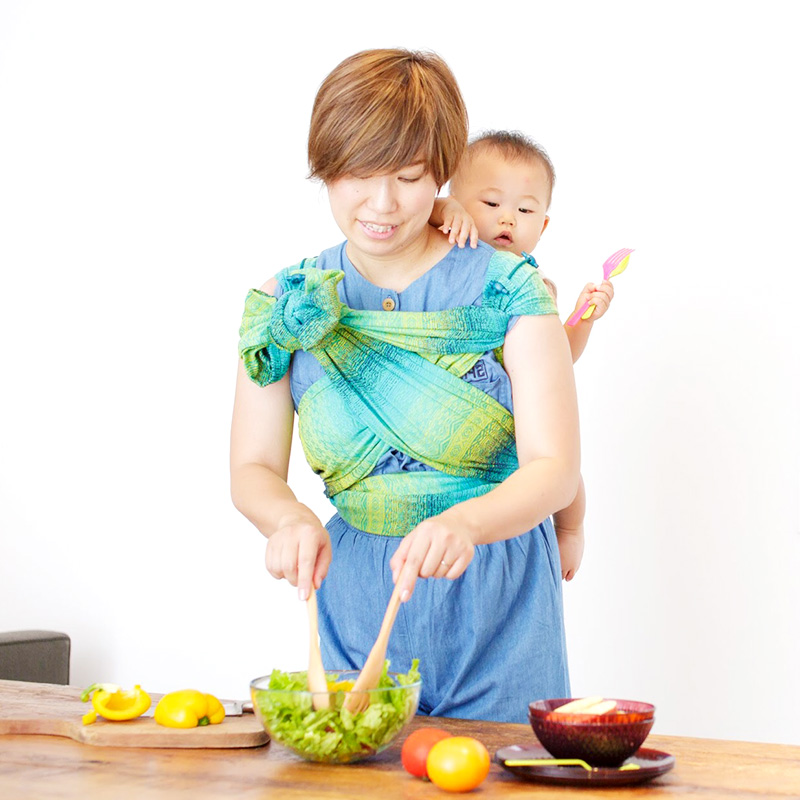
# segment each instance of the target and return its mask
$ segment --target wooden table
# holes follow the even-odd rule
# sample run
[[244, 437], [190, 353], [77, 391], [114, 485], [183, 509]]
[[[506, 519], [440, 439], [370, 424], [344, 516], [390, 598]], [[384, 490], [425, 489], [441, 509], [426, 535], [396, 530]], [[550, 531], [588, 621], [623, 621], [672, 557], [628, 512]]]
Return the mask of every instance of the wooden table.
[[[354, 797], [373, 797], [381, 799], [438, 800], [451, 796], [431, 784], [405, 774], [398, 756], [403, 737], [390, 749], [368, 761], [353, 765], [333, 767], [305, 762], [275, 743], [261, 748], [212, 750], [143, 749], [91, 746], [56, 736], [0, 735], [0, 799], [5, 800], [37, 800], [48, 797], [63, 800], [139, 800], [153, 798], [236, 798], [240, 800], [275, 798], [344, 800]], [[650, 735], [645, 746], [674, 754], [678, 760], [673, 771], [638, 787], [604, 788], [567, 788], [520, 781], [493, 762], [489, 778], [469, 798], [603, 798], [661, 797], [743, 800], [750, 798], [800, 798], [800, 747]], [[416, 718], [411, 727], [435, 725], [456, 734], [473, 736], [483, 741], [492, 755], [501, 745], [534, 743], [532, 731], [525, 725], [444, 719]]]

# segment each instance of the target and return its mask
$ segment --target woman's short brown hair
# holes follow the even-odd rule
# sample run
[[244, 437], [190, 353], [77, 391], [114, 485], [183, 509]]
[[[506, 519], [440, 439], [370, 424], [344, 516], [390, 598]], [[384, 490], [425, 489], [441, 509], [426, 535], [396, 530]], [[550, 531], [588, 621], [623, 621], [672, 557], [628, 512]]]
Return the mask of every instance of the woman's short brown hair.
[[466, 148], [468, 129], [467, 112], [455, 78], [446, 63], [436, 54], [396, 49], [380, 49], [360, 52], [344, 60], [324, 80], [317, 94], [312, 113], [308, 145], [310, 176], [328, 183], [346, 175], [365, 177], [369, 175], [396, 171], [413, 163], [423, 161], [439, 186], [444, 185], [454, 172]]

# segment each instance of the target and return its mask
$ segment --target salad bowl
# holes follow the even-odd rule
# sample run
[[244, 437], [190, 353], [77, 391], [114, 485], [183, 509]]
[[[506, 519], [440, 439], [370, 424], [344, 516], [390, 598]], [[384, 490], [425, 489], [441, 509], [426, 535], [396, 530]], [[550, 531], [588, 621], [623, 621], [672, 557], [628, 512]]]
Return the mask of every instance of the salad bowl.
[[309, 692], [307, 672], [274, 672], [251, 681], [250, 688], [255, 714], [272, 739], [307, 760], [332, 764], [344, 764], [364, 760], [388, 748], [412, 719], [418, 707], [421, 682], [415, 661], [407, 674], [388, 672], [386, 662], [377, 687], [358, 693], [357, 712], [351, 714], [353, 687], [359, 671], [326, 672], [328, 692]]

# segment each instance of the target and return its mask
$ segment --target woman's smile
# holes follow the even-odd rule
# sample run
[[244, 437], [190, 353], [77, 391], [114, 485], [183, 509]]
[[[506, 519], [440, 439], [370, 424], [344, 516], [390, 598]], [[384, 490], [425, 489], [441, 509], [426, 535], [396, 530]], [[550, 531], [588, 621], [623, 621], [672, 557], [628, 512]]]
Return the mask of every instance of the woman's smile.
[[372, 239], [382, 240], [390, 238], [398, 227], [399, 226], [394, 224], [390, 225], [381, 225], [376, 223], [363, 220], [358, 220], [358, 221], [366, 235]]
[[433, 229], [428, 224], [438, 186], [423, 164], [414, 163], [396, 171], [361, 177], [345, 176], [332, 181], [327, 188], [332, 211], [337, 224], [348, 240], [348, 256], [362, 268], [366, 268], [370, 260], [400, 259], [413, 271], [420, 265], [422, 256], [427, 249]]

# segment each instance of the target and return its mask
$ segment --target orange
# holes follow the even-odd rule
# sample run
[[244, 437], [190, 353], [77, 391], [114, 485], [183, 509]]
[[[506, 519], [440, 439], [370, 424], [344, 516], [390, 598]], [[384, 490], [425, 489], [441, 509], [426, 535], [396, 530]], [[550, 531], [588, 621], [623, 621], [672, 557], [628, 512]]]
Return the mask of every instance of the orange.
[[476, 739], [469, 737], [449, 737], [434, 744], [428, 755], [427, 762], [428, 777], [439, 788], [453, 792], [467, 792], [480, 785], [489, 773], [490, 765], [490, 756], [484, 745]]

